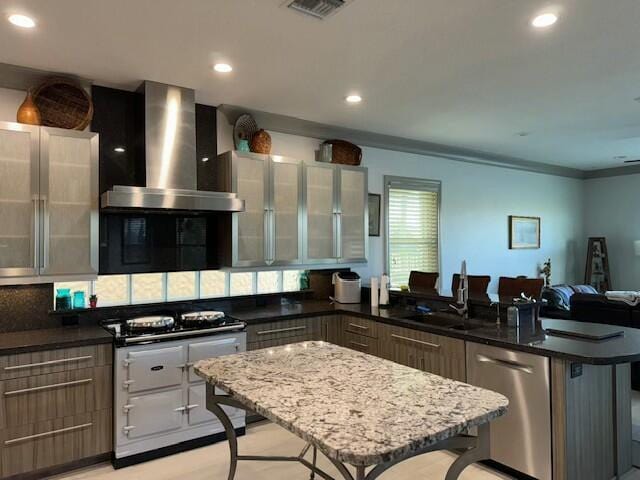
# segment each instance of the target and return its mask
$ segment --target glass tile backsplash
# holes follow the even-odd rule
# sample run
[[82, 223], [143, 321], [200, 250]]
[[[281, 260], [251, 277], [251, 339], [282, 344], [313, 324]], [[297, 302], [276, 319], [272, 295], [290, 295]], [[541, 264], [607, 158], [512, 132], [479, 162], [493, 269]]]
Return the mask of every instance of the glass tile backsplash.
[[54, 288], [69, 288], [72, 292], [83, 291], [88, 302], [89, 295], [95, 294], [98, 298], [98, 307], [151, 303], [245, 295], [299, 291], [301, 270], [245, 272], [229, 272], [217, 270], [203, 271], [158, 273], [100, 275], [96, 281], [76, 282], [56, 282]]

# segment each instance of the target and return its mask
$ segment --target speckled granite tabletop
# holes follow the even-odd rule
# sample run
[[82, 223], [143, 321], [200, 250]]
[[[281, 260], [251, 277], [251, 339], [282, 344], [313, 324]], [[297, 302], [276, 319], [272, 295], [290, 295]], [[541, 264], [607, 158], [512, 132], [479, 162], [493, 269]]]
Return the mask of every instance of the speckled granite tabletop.
[[408, 456], [411, 452], [454, 436], [467, 428], [488, 422], [504, 414], [508, 406], [507, 398], [497, 393], [413, 369], [382, 359], [324, 342], [306, 342], [204, 360], [195, 364], [195, 371], [209, 382], [220, 388], [244, 405], [316, 446], [329, 457], [352, 465], [373, 465]]

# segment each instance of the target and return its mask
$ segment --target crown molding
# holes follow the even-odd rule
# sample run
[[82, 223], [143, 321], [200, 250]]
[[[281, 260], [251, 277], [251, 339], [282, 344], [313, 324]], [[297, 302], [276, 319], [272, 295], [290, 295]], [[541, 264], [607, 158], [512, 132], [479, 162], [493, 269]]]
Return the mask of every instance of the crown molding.
[[422, 141], [329, 125], [288, 116], [259, 111], [237, 106], [224, 104], [217, 107], [227, 118], [231, 126], [242, 113], [250, 113], [261, 128], [281, 133], [303, 136], [324, 140], [336, 138], [347, 140], [360, 146], [431, 156], [451, 160], [469, 163], [487, 165], [551, 175], [581, 179], [585, 177], [582, 170], [530, 161], [522, 159], [475, 150]]

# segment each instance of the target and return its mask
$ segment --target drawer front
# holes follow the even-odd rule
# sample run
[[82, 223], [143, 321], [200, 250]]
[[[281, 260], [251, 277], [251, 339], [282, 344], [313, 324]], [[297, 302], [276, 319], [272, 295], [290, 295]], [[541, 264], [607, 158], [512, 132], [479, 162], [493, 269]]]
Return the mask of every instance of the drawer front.
[[371, 320], [348, 316], [343, 316], [342, 319], [343, 328], [344, 332], [353, 333], [351, 334], [361, 335], [373, 338], [378, 338], [379, 332], [379, 326], [377, 322]]
[[186, 410], [183, 399], [183, 390], [180, 388], [163, 392], [129, 397], [127, 403], [124, 408], [127, 412], [127, 423], [124, 427], [125, 435], [131, 439], [142, 437], [149, 435], [173, 431], [181, 428], [183, 423], [183, 415]]
[[276, 347], [294, 343], [318, 340], [317, 334], [313, 333], [312, 334], [302, 335], [291, 337], [278, 338], [267, 340], [249, 343], [247, 346], [247, 350], [256, 350], [266, 348]]
[[100, 411], [1, 430], [0, 435], [3, 477], [29, 472], [59, 465], [112, 451], [112, 419], [111, 408]]
[[228, 355], [246, 350], [245, 341], [245, 335], [235, 335], [221, 336], [214, 340], [203, 342], [193, 343], [188, 346], [188, 354], [189, 382], [197, 382], [203, 380], [193, 370], [192, 366], [197, 362], [204, 359]]
[[184, 349], [181, 345], [176, 347], [160, 348], [149, 350], [137, 351], [129, 352], [125, 361], [128, 372], [126, 387], [129, 392], [135, 392], [152, 389], [163, 388], [182, 384], [183, 372], [185, 366]]
[[4, 380], [36, 375], [41, 375], [65, 371], [108, 365], [112, 365], [112, 344], [102, 344], [79, 347], [23, 353], [12, 355], [0, 356], [0, 380]]
[[296, 337], [309, 335], [317, 337], [317, 339], [321, 339], [321, 322], [320, 318], [313, 317], [298, 319], [286, 320], [255, 325], [250, 325], [247, 330], [247, 342], [250, 343], [270, 341], [276, 339], [291, 337]]
[[112, 408], [112, 366], [106, 366], [101, 367], [73, 370], [44, 375], [7, 380], [0, 382], [0, 428], [7, 428], [36, 423], [51, 419], [68, 417], [103, 409]]
[[466, 381], [466, 364], [465, 344], [463, 340], [455, 339], [419, 331], [392, 326], [389, 330], [389, 341], [381, 343], [383, 351], [381, 356], [405, 365], [432, 373], [456, 380]]
[[359, 351], [373, 355], [378, 355], [379, 351], [378, 346], [378, 341], [377, 339], [362, 335], [357, 335], [349, 332], [345, 332], [344, 337], [344, 346]]

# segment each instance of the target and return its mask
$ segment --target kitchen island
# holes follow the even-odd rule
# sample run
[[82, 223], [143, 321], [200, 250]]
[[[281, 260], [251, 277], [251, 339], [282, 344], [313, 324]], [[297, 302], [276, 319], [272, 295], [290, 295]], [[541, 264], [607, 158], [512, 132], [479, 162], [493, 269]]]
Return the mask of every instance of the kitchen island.
[[[446, 478], [453, 480], [471, 463], [489, 458], [489, 423], [507, 412], [508, 400], [500, 394], [406, 367], [399, 364], [324, 342], [303, 342], [285, 346], [200, 361], [195, 366], [195, 371], [208, 382], [207, 406], [225, 424], [231, 451], [230, 480], [234, 479], [237, 460], [298, 461], [323, 478], [330, 479], [329, 475], [316, 467], [316, 449], [320, 451], [334, 464], [345, 480], [354, 479], [344, 464], [355, 466], [357, 480], [372, 480], [397, 463], [417, 455], [440, 449], [462, 448], [467, 449], [452, 466]], [[238, 455], [234, 430], [222, 405], [237, 407], [256, 412], [300, 437], [309, 444], [298, 457], [263, 457]], [[471, 427], [478, 427], [479, 437], [463, 435]], [[304, 457], [311, 448], [313, 452], [313, 461], [309, 463]], [[216, 394], [216, 389], [222, 390], [226, 395]]]
[[[248, 350], [267, 348], [299, 341], [323, 340], [381, 357], [414, 368], [498, 391], [513, 399], [507, 414], [495, 422], [492, 428], [492, 459], [511, 468], [542, 480], [607, 480], [624, 477], [640, 460], [632, 456], [631, 412], [630, 362], [640, 361], [640, 330], [562, 320], [543, 319], [534, 329], [516, 328], [479, 318], [471, 318], [464, 329], [452, 327], [447, 314], [417, 316], [415, 306], [403, 304], [383, 309], [364, 304], [340, 305], [318, 300], [303, 300], [295, 303], [233, 310], [228, 314], [248, 323]], [[600, 341], [576, 337], [549, 335], [547, 329], [584, 334], [622, 332], [620, 336]]]

